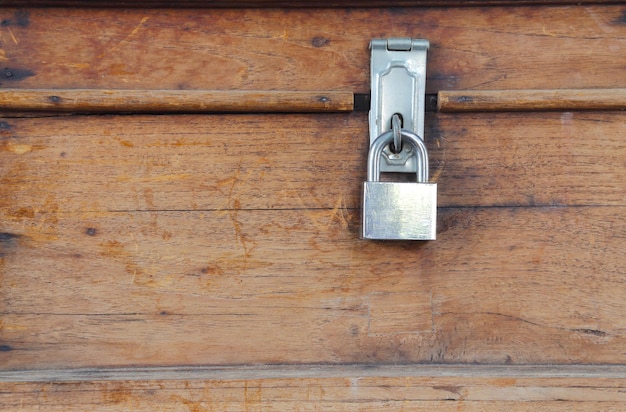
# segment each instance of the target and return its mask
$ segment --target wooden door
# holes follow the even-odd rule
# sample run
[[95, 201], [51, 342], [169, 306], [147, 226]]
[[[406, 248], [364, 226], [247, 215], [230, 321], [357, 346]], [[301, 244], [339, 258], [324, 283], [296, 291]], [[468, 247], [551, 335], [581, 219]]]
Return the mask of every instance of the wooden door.
[[[360, 193], [368, 147], [367, 113], [123, 114], [3, 110], [0, 125], [0, 404], [3, 410], [438, 410], [623, 410], [626, 406], [626, 276], [624, 246], [626, 231], [626, 116], [623, 110], [601, 110], [464, 113], [428, 112], [425, 120], [431, 179], [439, 184], [438, 240], [426, 242], [380, 242], [359, 240]], [[429, 39], [427, 94], [443, 90], [612, 89], [626, 88], [626, 6], [621, 2], [480, 2], [361, 2], [324, 4], [248, 2], [249, 8], [221, 8], [240, 4], [188, 1], [170, 9], [158, 2], [92, 3], [11, 1], [0, 10], [0, 89], [279, 90], [369, 92], [369, 42], [372, 38], [405, 37]]]

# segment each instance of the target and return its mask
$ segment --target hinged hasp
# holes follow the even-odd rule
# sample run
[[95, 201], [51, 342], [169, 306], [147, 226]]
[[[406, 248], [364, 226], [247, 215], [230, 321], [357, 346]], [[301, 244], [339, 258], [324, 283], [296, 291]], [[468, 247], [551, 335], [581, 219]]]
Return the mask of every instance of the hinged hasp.
[[[429, 45], [428, 40], [403, 38], [391, 38], [389, 39], [375, 39], [370, 42], [371, 54], [371, 106], [369, 115], [370, 131], [370, 147], [381, 134], [392, 129], [392, 119], [396, 114], [396, 121], [401, 121], [400, 128], [412, 132], [424, 140], [425, 83], [426, 71], [426, 56]], [[383, 149], [382, 160], [380, 168], [381, 172], [392, 172], [413, 173], [417, 171], [416, 158], [412, 152], [413, 145], [402, 145], [400, 152], [390, 144]]]
[[[367, 180], [363, 184], [361, 237], [365, 239], [394, 240], [434, 240], [436, 235], [437, 183], [429, 183], [429, 165], [427, 149], [424, 140], [424, 120], [426, 53], [430, 43], [426, 40], [402, 39], [376, 40], [371, 41], [372, 56], [371, 67], [372, 82], [370, 119], [370, 147], [367, 164]], [[402, 172], [415, 174], [414, 182], [381, 180], [381, 172]]]

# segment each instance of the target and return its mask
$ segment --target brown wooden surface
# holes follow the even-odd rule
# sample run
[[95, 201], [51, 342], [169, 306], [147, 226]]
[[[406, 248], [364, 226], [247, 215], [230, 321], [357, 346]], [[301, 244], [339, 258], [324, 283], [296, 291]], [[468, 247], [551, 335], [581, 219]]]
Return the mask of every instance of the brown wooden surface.
[[[438, 240], [430, 243], [383, 243], [358, 240], [358, 211], [338, 209], [298, 210], [222, 210], [199, 212], [49, 213], [17, 218], [2, 217], [5, 233], [2, 238], [3, 303], [2, 364], [4, 369], [193, 364], [407, 362], [530, 363], [623, 363], [625, 354], [623, 269], [624, 207], [440, 209]], [[388, 309], [391, 300], [414, 303]], [[393, 312], [384, 318], [376, 313]]]
[[0, 6], [9, 7], [32, 7], [36, 6], [57, 7], [105, 7], [128, 8], [140, 7], [197, 8], [257, 8], [270, 7], [291, 8], [295, 7], [318, 8], [332, 7], [336, 8], [357, 7], [456, 7], [481, 6], [554, 5], [607, 4], [615, 4], [624, 3], [624, 0], [393, 0], [389, 1], [375, 0], [344, 0], [340, 1], [326, 0], [229, 0], [180, 0], [176, 2], [161, 0], [112, 0], [108, 1], [98, 0], [0, 0]]
[[[371, 242], [358, 240], [359, 196], [368, 141], [367, 114], [90, 116], [3, 113], [0, 130], [0, 406], [4, 410], [66, 409], [197, 409], [379, 409], [548, 410], [622, 410], [626, 337], [626, 297], [623, 244], [626, 233], [626, 112], [588, 112], [428, 114], [425, 127], [433, 180], [439, 182], [438, 240], [430, 242]], [[223, 90], [349, 90], [365, 94], [369, 88], [369, 40], [374, 37], [409, 36], [430, 39], [428, 90], [623, 88], [626, 42], [625, 6], [346, 10], [220, 10], [2, 9], [0, 87], [21, 89], [52, 88]], [[282, 373], [293, 367], [302, 374], [287, 377], [239, 375], [160, 377], [135, 375], [139, 366], [259, 365], [270, 364]], [[349, 365], [417, 364], [469, 364], [467, 374], [443, 376], [389, 371], [364, 377], [344, 370]], [[550, 375], [493, 374], [492, 368], [536, 364], [562, 365]], [[94, 368], [106, 375], [109, 367], [129, 367], [130, 378], [112, 370], [110, 379], [78, 379], [78, 368]], [[305, 375], [309, 364], [336, 364], [337, 375]], [[585, 374], [570, 370], [580, 363], [589, 365]]]
[[[159, 210], [353, 209], [360, 207], [360, 187], [365, 178], [368, 137], [366, 113], [317, 115], [105, 116], [62, 116], [34, 118], [4, 118], [0, 123], [0, 172], [0, 205], [8, 216], [37, 218], [40, 214], [61, 212]], [[426, 144], [429, 150], [431, 179], [440, 185], [438, 197], [440, 206], [624, 206], [626, 173], [624, 135], [626, 131], [626, 112], [587, 113], [567, 113], [426, 114]]]
[[408, 9], [361, 10], [357, 9], [307, 10], [106, 10], [56, 9], [2, 10], [2, 18], [6, 23], [0, 30], [2, 42], [0, 85], [6, 88], [44, 88], [246, 90], [347, 90], [357, 93], [369, 93], [369, 40], [382, 37], [423, 37], [432, 41], [428, 56], [427, 93], [435, 93], [440, 90], [477, 89], [625, 88], [623, 51], [626, 47], [625, 5], [611, 6], [523, 7], [514, 8]]
[[241, 112], [246, 113], [283, 112], [309, 113], [322, 112], [345, 112], [354, 110], [354, 94], [349, 91], [294, 91], [260, 90], [256, 91], [222, 90], [111, 90], [85, 89], [0, 89], [0, 110], [5, 111], [89, 112], [141, 112], [164, 113], [223, 112]]
[[[391, 411], [417, 410], [422, 411], [476, 411], [495, 410], [518, 411], [588, 411], [592, 410], [621, 411], [626, 401], [623, 389], [626, 384], [624, 370], [604, 366], [553, 368], [537, 367], [523, 368], [510, 366], [503, 369], [491, 367], [431, 367], [423, 366], [372, 367], [330, 367], [324, 366], [289, 368], [248, 367], [217, 370], [189, 368], [174, 370], [161, 368], [133, 373], [129, 371], [82, 371], [72, 374], [55, 373], [47, 375], [62, 380], [55, 382], [42, 381], [43, 373], [21, 373], [18, 378], [27, 376], [40, 382], [0, 383], [1, 410], [22, 411], [36, 410], [44, 404], [49, 411], [116, 410], [150, 411], [159, 410], [228, 411], [286, 410]], [[132, 379], [141, 376], [139, 381]]]
[[439, 91], [438, 96], [438, 110], [445, 112], [512, 111], [581, 111], [622, 110], [626, 109], [626, 89], [557, 89], [555, 90], [491, 90]]

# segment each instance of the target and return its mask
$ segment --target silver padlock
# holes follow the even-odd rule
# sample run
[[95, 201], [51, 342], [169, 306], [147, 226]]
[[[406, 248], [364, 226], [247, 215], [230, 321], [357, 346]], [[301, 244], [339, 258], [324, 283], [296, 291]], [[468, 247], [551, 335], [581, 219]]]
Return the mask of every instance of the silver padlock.
[[428, 157], [426, 148], [421, 138], [412, 132], [402, 129], [401, 133], [402, 143], [408, 143], [412, 146], [417, 165], [417, 182], [380, 182], [380, 163], [383, 150], [394, 139], [394, 132], [391, 130], [380, 135], [371, 145], [368, 157], [367, 172], [367, 180], [363, 186], [362, 239], [408, 240], [435, 240], [436, 233], [437, 183], [428, 183]]

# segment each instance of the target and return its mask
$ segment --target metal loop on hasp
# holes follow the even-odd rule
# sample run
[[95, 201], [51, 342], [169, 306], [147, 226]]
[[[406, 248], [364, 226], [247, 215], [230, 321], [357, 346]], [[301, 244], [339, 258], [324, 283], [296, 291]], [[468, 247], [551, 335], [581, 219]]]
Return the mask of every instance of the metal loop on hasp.
[[[371, 145], [368, 156], [367, 181], [374, 182], [380, 180], [380, 166], [383, 149], [394, 139], [394, 131], [390, 130], [380, 135]], [[401, 134], [402, 140], [407, 142], [412, 145], [415, 150], [415, 154], [417, 161], [417, 182], [422, 183], [427, 183], [429, 178], [429, 168], [427, 150], [425, 145], [421, 138], [416, 134], [405, 129], [401, 129]]]
[[393, 142], [393, 150], [390, 151], [396, 155], [402, 151], [402, 145], [401, 138], [402, 140], [401, 131], [401, 119], [399, 114], [393, 114], [391, 123], [394, 135]]

